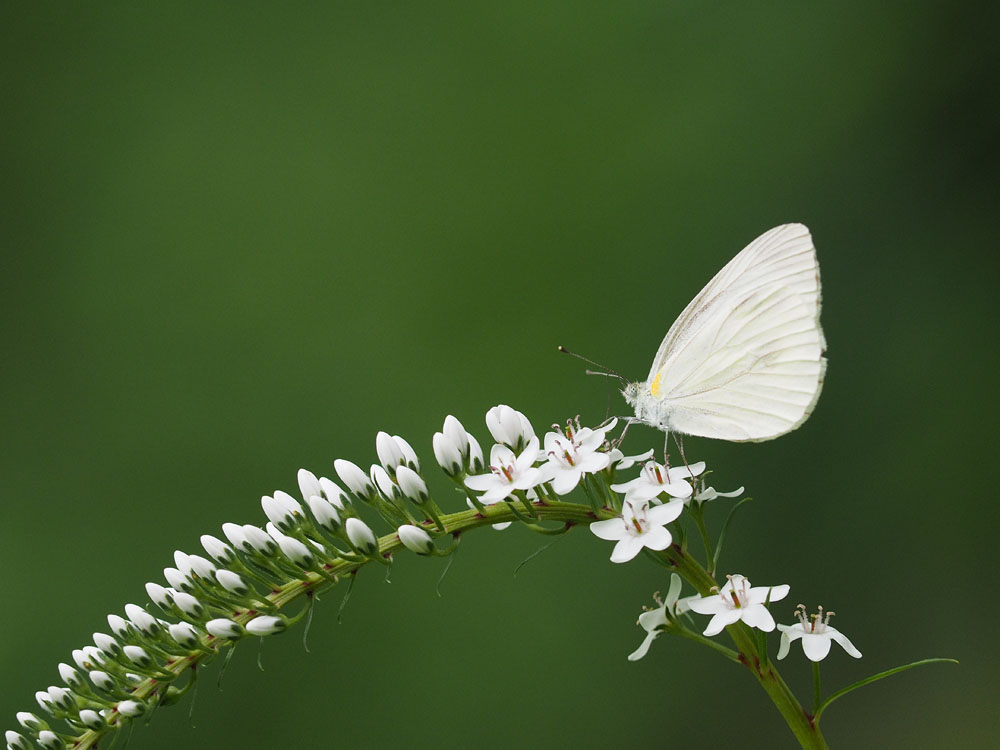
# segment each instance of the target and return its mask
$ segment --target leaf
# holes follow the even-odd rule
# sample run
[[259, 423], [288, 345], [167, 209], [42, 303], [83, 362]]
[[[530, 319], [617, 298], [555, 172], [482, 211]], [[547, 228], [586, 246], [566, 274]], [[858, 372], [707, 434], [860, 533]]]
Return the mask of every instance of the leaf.
[[721, 529], [709, 573], [714, 576], [718, 568], [718, 564], [728, 528], [736, 511], [744, 504], [752, 499], [748, 496], [740, 500], [731, 508]]
[[895, 674], [921, 665], [939, 662], [945, 662], [959, 664], [957, 660], [949, 658], [928, 658], [898, 667], [876, 674], [852, 684], [832, 694], [820, 705], [815, 714], [814, 719], [817, 723], [823, 711], [836, 699], [858, 688]]

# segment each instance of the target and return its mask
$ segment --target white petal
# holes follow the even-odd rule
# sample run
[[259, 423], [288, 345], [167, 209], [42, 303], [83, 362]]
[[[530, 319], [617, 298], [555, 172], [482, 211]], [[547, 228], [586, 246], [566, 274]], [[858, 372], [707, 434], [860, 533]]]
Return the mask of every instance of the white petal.
[[699, 475], [705, 470], [706, 465], [704, 461], [694, 463], [689, 466], [680, 466], [669, 469], [669, 477], [671, 481], [682, 479]]
[[643, 547], [643, 540], [641, 536], [628, 534], [619, 540], [614, 549], [610, 558], [611, 562], [622, 563], [630, 561], [640, 552]]
[[589, 527], [592, 533], [596, 536], [604, 540], [615, 541], [622, 539], [627, 533], [627, 529], [624, 522], [621, 518], [614, 518], [591, 523]]
[[862, 656], [861, 652], [854, 646], [848, 638], [834, 628], [828, 626], [827, 631], [830, 635], [830, 637], [843, 647], [848, 654], [855, 658], [861, 658]]
[[464, 482], [467, 487], [476, 491], [485, 491], [496, 485], [503, 480], [493, 474], [483, 474], [465, 477]]
[[651, 525], [661, 526], [671, 522], [680, 516], [684, 508], [684, 504], [682, 500], [676, 499], [666, 503], [650, 508], [647, 513], [647, 517]]
[[750, 587], [748, 600], [752, 604], [763, 604], [766, 600], [772, 603], [785, 598], [791, 590], [789, 584], [783, 584], [770, 587], [762, 586]]
[[741, 610], [737, 609], [727, 609], [714, 615], [703, 633], [706, 636], [712, 636], [717, 634], [722, 631], [725, 627], [734, 623], [740, 620]]
[[762, 604], [758, 605], [752, 604], [741, 610], [741, 618], [748, 626], [760, 629], [765, 632], [770, 632], [774, 630], [776, 625], [772, 615]]
[[630, 661], [636, 661], [644, 657], [647, 653], [653, 641], [658, 636], [658, 632], [652, 631], [648, 633], [643, 641], [637, 649], [626, 658]]
[[790, 649], [791, 640], [786, 632], [782, 632], [778, 653], [776, 658], [780, 660], [784, 659], [787, 655]]
[[667, 594], [664, 600], [666, 607], [673, 608], [677, 601], [681, 590], [682, 584], [680, 577], [677, 573], [671, 573], [671, 579]]
[[699, 614], [707, 615], [730, 610], [723, 601], [721, 595], [711, 595], [709, 596], [692, 599], [689, 605], [691, 610]]
[[563, 469], [558, 471], [552, 479], [552, 487], [556, 494], [561, 495], [567, 494], [577, 487], [582, 476], [580, 471], [573, 469]]
[[501, 531], [511, 526], [513, 522], [503, 522], [499, 523], [492, 524], [493, 530]]
[[808, 659], [814, 662], [819, 662], [827, 656], [831, 647], [831, 640], [829, 636], [825, 634], [805, 634], [802, 639], [803, 650]]
[[668, 548], [672, 542], [672, 537], [670, 532], [665, 527], [659, 526], [651, 526], [648, 531], [638, 537], [641, 540], [642, 544], [650, 549], [660, 551]]
[[656, 631], [667, 624], [667, 620], [664, 607], [658, 607], [658, 608], [641, 613], [638, 618], [638, 623], [642, 628], [648, 632]]

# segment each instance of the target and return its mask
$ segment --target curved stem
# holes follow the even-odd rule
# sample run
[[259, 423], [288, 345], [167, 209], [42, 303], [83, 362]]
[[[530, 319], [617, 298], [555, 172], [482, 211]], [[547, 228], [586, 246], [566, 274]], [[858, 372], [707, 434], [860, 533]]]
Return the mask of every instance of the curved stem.
[[[811, 718], [802, 708], [771, 664], [761, 665], [752, 632], [740, 623], [726, 629], [738, 651], [736, 655], [721, 647], [717, 650], [749, 668], [784, 718], [804, 749], [823, 750], [828, 747]], [[275, 587], [266, 597], [271, 606], [280, 608], [329, 584], [331, 578], [349, 578], [368, 561], [340, 560], [328, 565], [323, 575], [314, 571], [300, 572], [300, 577]], [[518, 520], [519, 513], [506, 502], [440, 516], [440, 521], [447, 533], [458, 535], [465, 531], [504, 522]], [[588, 524], [594, 521], [614, 517], [615, 513], [606, 509], [595, 510], [589, 505], [549, 501], [531, 504], [539, 520], [563, 522], [568, 525]], [[716, 582], [701, 565], [675, 545], [665, 551], [653, 553], [659, 560], [674, 569], [702, 594], [707, 595]], [[184, 672], [210, 660], [231, 643], [208, 636], [201, 641], [205, 651], [191, 652], [177, 659], [164, 668], [176, 678]], [[115, 712], [108, 717], [109, 728], [101, 731], [90, 730], [81, 735], [71, 747], [75, 750], [87, 750], [95, 747], [104, 734], [120, 727], [121, 717]], [[136, 686], [132, 697], [141, 700], [148, 699], [163, 688], [163, 682], [149, 679]], [[384, 558], [402, 546], [396, 534], [391, 533], [378, 539], [377, 556]], [[245, 625], [255, 615], [245, 612], [233, 619]], [[428, 521], [421, 526], [435, 526], [434, 522]]]

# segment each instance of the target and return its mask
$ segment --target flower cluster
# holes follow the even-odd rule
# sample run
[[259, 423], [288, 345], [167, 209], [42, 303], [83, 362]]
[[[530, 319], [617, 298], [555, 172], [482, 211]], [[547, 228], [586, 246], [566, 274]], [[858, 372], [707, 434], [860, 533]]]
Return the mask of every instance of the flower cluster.
[[[280, 489], [261, 498], [264, 525], [223, 523], [221, 537], [202, 535], [203, 555], [175, 551], [173, 565], [163, 570], [164, 581], [146, 584], [147, 605], [129, 604], [107, 618], [109, 633], [99, 632], [57, 669], [62, 683], [35, 694], [42, 715], [23, 711], [16, 716], [21, 730], [6, 732], [7, 748], [61, 748], [76, 745], [87, 732], [99, 737], [180, 698], [194, 683], [194, 668], [210, 661], [239, 639], [278, 635], [310, 612], [316, 590], [335, 584], [369, 562], [389, 565], [394, 552], [402, 548], [422, 556], [451, 554], [463, 529], [490, 524], [500, 529], [520, 520], [532, 531], [559, 533], [584, 522], [598, 538], [616, 542], [610, 559], [618, 564], [634, 559], [642, 550], [663, 551], [676, 546], [670, 526], [687, 510], [699, 523], [704, 504], [720, 496], [733, 497], [743, 492], [718, 492], [704, 483], [705, 463], [671, 467], [653, 460], [653, 451], [627, 457], [608, 436], [618, 423], [614, 419], [594, 428], [581, 426], [578, 418], [538, 436], [524, 413], [502, 404], [487, 411], [485, 422], [492, 439], [486, 457], [478, 440], [452, 415], [430, 441], [437, 464], [462, 492], [472, 510], [444, 515], [432, 496], [415, 451], [403, 437], [379, 431], [374, 445], [378, 460], [367, 469], [343, 458], [332, 463], [338, 482], [305, 469], [298, 471], [298, 498]], [[703, 636], [711, 636], [738, 622], [769, 632], [776, 627], [767, 605], [788, 595], [788, 586], [752, 587], [744, 576], [734, 575], [714, 594], [680, 597], [681, 579], [674, 573], [666, 599], [638, 619], [647, 636], [629, 660], [642, 658], [660, 632], [683, 631], [690, 612], [712, 616]], [[861, 656], [845, 637], [829, 625], [829, 613], [806, 618], [803, 609], [796, 625], [782, 627], [781, 659], [799, 638], [809, 659], [822, 659], [835, 639], [853, 656]], [[280, 612], [282, 605], [306, 595], [306, 605], [291, 617]], [[582, 489], [588, 505], [566, 503], [562, 497]], [[384, 523], [389, 531], [379, 538], [363, 513]], [[618, 474], [640, 465], [638, 476], [618, 483]], [[187, 673], [189, 680], [181, 686], [172, 684]], [[546, 521], [560, 521], [559, 529], [544, 525]]]

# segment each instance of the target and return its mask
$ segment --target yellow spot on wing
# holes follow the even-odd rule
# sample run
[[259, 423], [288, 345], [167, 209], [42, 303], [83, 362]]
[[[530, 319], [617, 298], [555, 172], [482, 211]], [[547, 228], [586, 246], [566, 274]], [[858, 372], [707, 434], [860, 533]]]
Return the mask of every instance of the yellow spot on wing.
[[652, 382], [650, 386], [651, 395], [655, 396], [659, 396], [660, 386], [660, 382], [662, 375], [662, 368], [657, 374]]

